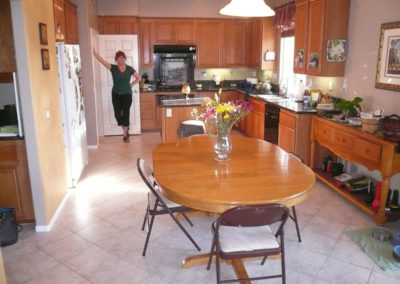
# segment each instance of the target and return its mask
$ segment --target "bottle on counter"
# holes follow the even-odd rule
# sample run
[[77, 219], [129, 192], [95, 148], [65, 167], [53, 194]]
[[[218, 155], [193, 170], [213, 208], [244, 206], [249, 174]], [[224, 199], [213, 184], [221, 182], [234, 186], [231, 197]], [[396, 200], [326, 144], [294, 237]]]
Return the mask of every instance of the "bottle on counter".
[[298, 85], [298, 90], [296, 98], [296, 102], [303, 102], [303, 97], [305, 89], [305, 85], [303, 81], [304, 80], [300, 80], [299, 84]]

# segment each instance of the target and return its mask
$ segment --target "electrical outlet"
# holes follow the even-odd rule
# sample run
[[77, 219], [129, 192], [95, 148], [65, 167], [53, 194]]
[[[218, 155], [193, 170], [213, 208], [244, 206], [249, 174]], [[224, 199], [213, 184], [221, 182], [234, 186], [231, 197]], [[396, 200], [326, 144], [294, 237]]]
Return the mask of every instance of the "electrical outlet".
[[51, 115], [50, 110], [46, 110], [45, 112], [45, 116], [47, 119], [50, 118]]
[[328, 86], [328, 90], [331, 91], [333, 90], [333, 82], [331, 81], [329, 81]]
[[172, 117], [172, 109], [168, 108], [166, 110], [166, 117]]

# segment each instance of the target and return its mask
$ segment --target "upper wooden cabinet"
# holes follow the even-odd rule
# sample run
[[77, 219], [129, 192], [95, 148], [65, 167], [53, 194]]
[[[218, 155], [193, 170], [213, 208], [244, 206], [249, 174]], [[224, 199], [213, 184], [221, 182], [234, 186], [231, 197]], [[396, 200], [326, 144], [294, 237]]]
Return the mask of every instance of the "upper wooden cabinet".
[[222, 47], [222, 21], [218, 20], [199, 20], [197, 23], [197, 67], [205, 68], [210, 67], [221, 67], [222, 65], [221, 51]]
[[99, 16], [99, 23], [100, 33], [103, 34], [136, 34], [138, 33], [137, 22], [137, 17], [131, 16]]
[[64, 0], [53, 0], [54, 21], [55, 32], [56, 36], [56, 40], [58, 40], [62, 41], [64, 36], [65, 39], [66, 28], [65, 25], [66, 25], [65, 20], [65, 5]]
[[196, 44], [196, 25], [195, 20], [187, 19], [155, 19], [154, 22], [154, 44]]
[[4, 1], [0, 1], [0, 83], [5, 82], [12, 82], [12, 72], [16, 71], [16, 65], [14, 49], [14, 45], [12, 28], [11, 21], [11, 13], [9, 1]]
[[66, 0], [65, 0], [64, 4], [65, 10], [65, 42], [69, 44], [78, 44], [79, 42], [78, 22], [77, 11], [77, 6], [70, 2]]
[[347, 34], [350, 0], [335, 1], [337, 0], [296, 0], [296, 15], [295, 50], [294, 71], [297, 73], [305, 73], [310, 75], [323, 76], [344, 76], [344, 62], [330, 62], [326, 60], [328, 40], [337, 39], [342, 39], [347, 40]]
[[142, 67], [151, 68], [154, 66], [153, 63], [153, 49], [154, 51], [153, 43], [154, 27], [153, 20], [149, 19], [139, 19], [139, 48], [140, 66]]
[[223, 40], [222, 44], [223, 50], [223, 66], [241, 67], [246, 65], [246, 36], [247, 22], [244, 20], [230, 20], [224, 22], [223, 29]]
[[248, 20], [247, 29], [247, 41], [246, 54], [247, 56], [246, 61], [246, 65], [249, 67], [258, 68], [264, 70], [275, 70], [277, 67], [276, 59], [271, 61], [266, 61], [263, 59], [265, 52], [270, 51], [277, 53], [278, 49], [277, 43], [278, 39], [278, 31], [273, 25], [274, 17], [269, 17], [267, 18], [257, 18]]

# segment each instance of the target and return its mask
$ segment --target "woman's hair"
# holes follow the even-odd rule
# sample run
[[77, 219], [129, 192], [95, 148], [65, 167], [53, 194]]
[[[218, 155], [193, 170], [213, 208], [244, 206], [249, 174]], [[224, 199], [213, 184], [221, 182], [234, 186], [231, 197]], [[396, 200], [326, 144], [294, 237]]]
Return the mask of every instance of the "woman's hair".
[[126, 59], [126, 56], [124, 52], [123, 51], [120, 51], [116, 52], [115, 56], [115, 60], [116, 60], [120, 57], [124, 57], [122, 58]]

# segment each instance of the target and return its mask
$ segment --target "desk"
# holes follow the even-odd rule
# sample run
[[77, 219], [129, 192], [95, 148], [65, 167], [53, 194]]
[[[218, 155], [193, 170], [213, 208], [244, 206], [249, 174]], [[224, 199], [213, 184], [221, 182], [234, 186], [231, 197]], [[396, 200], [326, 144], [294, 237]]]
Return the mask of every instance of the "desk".
[[[215, 214], [219, 214], [233, 207], [243, 205], [273, 203], [280, 203], [289, 207], [297, 204], [304, 200], [308, 195], [315, 182], [315, 176], [312, 170], [304, 165], [277, 146], [262, 140], [236, 136], [231, 137], [233, 148], [228, 162], [218, 162], [214, 160], [215, 154], [213, 150], [214, 136], [200, 135], [177, 140], [173, 142], [160, 144], [154, 149], [153, 156], [154, 175], [161, 187], [164, 195], [175, 202], [194, 209]], [[184, 268], [199, 264], [206, 263], [208, 254], [205, 254], [187, 258], [183, 264]], [[237, 274], [243, 277], [244, 267], [242, 261], [235, 261], [233, 265]]]

